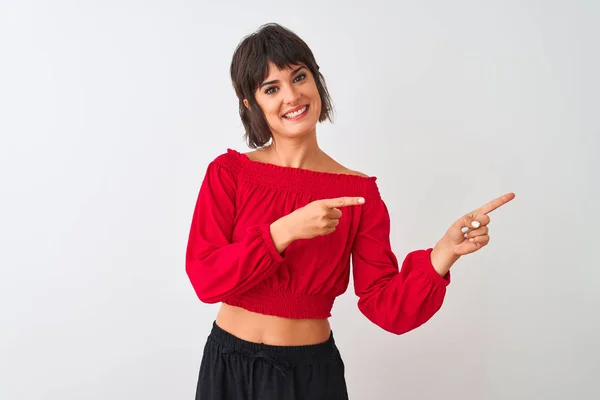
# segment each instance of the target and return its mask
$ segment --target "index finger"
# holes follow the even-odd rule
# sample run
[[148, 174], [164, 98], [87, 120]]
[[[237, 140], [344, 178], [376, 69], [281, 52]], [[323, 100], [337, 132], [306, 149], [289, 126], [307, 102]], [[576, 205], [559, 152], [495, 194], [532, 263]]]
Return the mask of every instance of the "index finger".
[[343, 207], [347, 206], [360, 205], [364, 203], [364, 198], [360, 197], [341, 197], [337, 198], [329, 199], [324, 200], [324, 205], [328, 208], [334, 208]]
[[515, 193], [507, 193], [489, 202], [481, 207], [478, 211], [483, 214], [487, 214], [495, 210], [501, 206], [507, 203], [515, 198]]

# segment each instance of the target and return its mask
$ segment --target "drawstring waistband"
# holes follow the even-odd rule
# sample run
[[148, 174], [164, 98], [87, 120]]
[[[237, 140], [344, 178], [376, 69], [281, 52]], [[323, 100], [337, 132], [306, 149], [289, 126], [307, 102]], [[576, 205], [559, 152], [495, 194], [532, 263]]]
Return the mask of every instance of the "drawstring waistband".
[[230, 347], [225, 347], [221, 350], [223, 354], [239, 354], [251, 358], [255, 360], [260, 359], [264, 359], [272, 365], [281, 372], [284, 377], [287, 371], [290, 367], [290, 363], [288, 361], [281, 359], [277, 359], [273, 357], [268, 353], [264, 351], [253, 352], [247, 349], [238, 349]]
[[223, 354], [230, 354], [235, 353], [244, 355], [253, 358], [266, 360], [282, 372], [286, 371], [294, 365], [301, 363], [310, 363], [335, 359], [339, 359], [339, 353], [335, 344], [333, 333], [331, 333], [329, 339], [322, 343], [307, 345], [281, 346], [282, 345], [269, 345], [261, 343], [250, 342], [239, 338], [221, 328], [214, 322], [211, 332], [208, 339], [217, 346]]

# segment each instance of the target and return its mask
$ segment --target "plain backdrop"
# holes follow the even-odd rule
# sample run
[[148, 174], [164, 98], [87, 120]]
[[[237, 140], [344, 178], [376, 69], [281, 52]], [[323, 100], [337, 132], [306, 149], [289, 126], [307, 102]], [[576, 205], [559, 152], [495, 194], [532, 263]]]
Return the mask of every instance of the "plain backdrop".
[[347, 167], [376, 176], [392, 217], [392, 245], [400, 261], [411, 250], [433, 246], [455, 219], [505, 192], [516, 192], [516, 200], [491, 214], [490, 246], [456, 263], [444, 306], [427, 324], [405, 335], [394, 336], [373, 325], [358, 311], [352, 285], [335, 303], [331, 323], [347, 367], [347, 380], [351, 399], [599, 399], [600, 349], [598, 230], [600, 59], [598, 49], [600, 5], [593, 1], [278, 1], [2, 1], [0, 11], [0, 269], [0, 398], [4, 400], [193, 399], [202, 349], [219, 305], [204, 305], [197, 299], [185, 273], [184, 254], [193, 208], [207, 164], [229, 147], [247, 152], [228, 71], [231, 55], [242, 38], [266, 22], [278, 22], [299, 34], [312, 47], [331, 91], [336, 111], [334, 123], [318, 125], [321, 147]]

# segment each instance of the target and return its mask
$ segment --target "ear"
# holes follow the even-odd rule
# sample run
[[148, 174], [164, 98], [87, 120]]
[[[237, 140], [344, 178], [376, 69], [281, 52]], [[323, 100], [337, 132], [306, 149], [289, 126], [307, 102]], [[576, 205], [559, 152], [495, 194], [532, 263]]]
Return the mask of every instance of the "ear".
[[244, 106], [248, 109], [250, 109], [248, 100], [246, 99], [244, 99], [243, 102]]

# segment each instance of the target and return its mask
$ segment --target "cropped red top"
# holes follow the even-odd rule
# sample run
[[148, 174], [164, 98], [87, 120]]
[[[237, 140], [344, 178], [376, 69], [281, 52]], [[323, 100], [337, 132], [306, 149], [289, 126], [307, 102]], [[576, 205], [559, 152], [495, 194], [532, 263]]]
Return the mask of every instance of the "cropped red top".
[[[442, 277], [434, 270], [430, 260], [431, 249], [411, 251], [403, 261], [401, 269], [390, 245], [390, 220], [388, 210], [375, 183], [377, 178], [313, 171], [258, 162], [234, 150], [228, 149], [209, 164], [200, 189], [193, 215], [186, 254], [186, 272], [199, 299], [207, 304], [221, 302], [259, 313], [290, 318], [329, 318], [336, 297], [344, 293], [348, 287], [351, 261], [355, 294], [359, 297], [358, 308], [372, 322], [389, 332], [401, 334], [420, 326], [431, 318], [441, 307], [450, 278], [449, 273]], [[315, 200], [343, 196], [361, 196], [366, 199], [364, 205], [344, 207], [336, 231], [328, 235], [294, 241], [280, 255], [275, 247], [270, 234], [270, 223]]]

